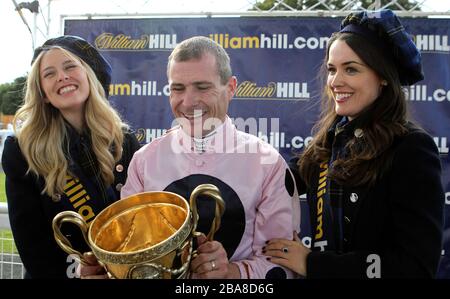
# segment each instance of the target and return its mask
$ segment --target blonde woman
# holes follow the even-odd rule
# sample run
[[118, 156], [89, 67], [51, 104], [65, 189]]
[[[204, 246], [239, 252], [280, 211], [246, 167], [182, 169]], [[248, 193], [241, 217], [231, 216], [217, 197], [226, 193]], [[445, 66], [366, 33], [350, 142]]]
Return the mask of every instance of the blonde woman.
[[[35, 50], [31, 70], [28, 77], [24, 103], [15, 116], [14, 123], [15, 136], [7, 138], [2, 158], [2, 165], [6, 175], [6, 190], [12, 231], [20, 255], [26, 270], [26, 278], [68, 278], [76, 276], [74, 261], [63, 252], [54, 241], [51, 223], [54, 216], [64, 210], [72, 210], [78, 212], [89, 223], [104, 208], [118, 199], [121, 186], [125, 183], [128, 165], [134, 152], [140, 147], [137, 140], [107, 100], [108, 88], [111, 78], [111, 67], [96, 49], [83, 39], [73, 36], [63, 36], [46, 41], [43, 46]], [[63, 227], [65, 233], [76, 248], [82, 252], [88, 250], [82, 237], [74, 227]]]

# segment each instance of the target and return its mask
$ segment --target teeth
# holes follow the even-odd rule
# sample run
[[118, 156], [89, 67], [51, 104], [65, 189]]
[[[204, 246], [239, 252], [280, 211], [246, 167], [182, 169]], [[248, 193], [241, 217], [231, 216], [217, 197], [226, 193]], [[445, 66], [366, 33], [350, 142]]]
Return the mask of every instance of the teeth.
[[341, 93], [339, 94], [335, 94], [336, 99], [339, 100], [350, 97], [353, 94], [349, 93]]
[[76, 89], [76, 87], [72, 85], [64, 87], [59, 90], [59, 94], [61, 95], [74, 90]]
[[187, 113], [183, 114], [188, 118], [193, 118], [202, 117], [200, 116], [204, 115], [205, 112], [201, 110], [195, 110], [193, 114], [185, 114]]
[[194, 119], [195, 117], [199, 117], [203, 115], [205, 113], [202, 111], [197, 111], [196, 112], [195, 111], [193, 115]]

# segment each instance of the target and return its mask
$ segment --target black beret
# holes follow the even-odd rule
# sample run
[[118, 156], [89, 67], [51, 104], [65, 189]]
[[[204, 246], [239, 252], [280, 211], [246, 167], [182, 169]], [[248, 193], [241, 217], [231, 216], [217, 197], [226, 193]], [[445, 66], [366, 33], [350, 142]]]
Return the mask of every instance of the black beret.
[[419, 81], [424, 79], [421, 60], [421, 55], [409, 34], [408, 34], [398, 18], [391, 10], [386, 9], [375, 11], [364, 11], [350, 14], [342, 21], [340, 32], [350, 32], [364, 36], [384, 49], [388, 49], [392, 55], [397, 66], [400, 79], [402, 85], [411, 85]]
[[53, 46], [58, 46], [69, 51], [77, 56], [90, 66], [93, 70], [104, 89], [106, 96], [109, 94], [109, 87], [111, 80], [111, 74], [112, 70], [110, 65], [106, 59], [99, 53], [97, 49], [81, 37], [68, 35], [58, 37], [47, 40], [42, 46], [35, 49], [32, 61], [32, 64], [41, 52], [47, 50]]

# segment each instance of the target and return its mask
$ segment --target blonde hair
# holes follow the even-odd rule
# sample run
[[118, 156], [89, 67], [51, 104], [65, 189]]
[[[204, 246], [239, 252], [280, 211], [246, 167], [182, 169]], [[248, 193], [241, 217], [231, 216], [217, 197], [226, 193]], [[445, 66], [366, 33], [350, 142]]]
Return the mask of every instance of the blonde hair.
[[[68, 133], [65, 126], [63, 117], [59, 111], [50, 104], [45, 103], [43, 91], [40, 86], [40, 62], [47, 51], [43, 51], [34, 62], [28, 75], [23, 106], [17, 111], [13, 123], [21, 150], [28, 164], [28, 171], [43, 178], [45, 182], [45, 187], [42, 192], [52, 197], [57, 193], [63, 194], [67, 174], [73, 175], [68, 168], [68, 161], [64, 149], [69, 144], [64, 144]], [[82, 66], [86, 71], [90, 89], [89, 96], [85, 103], [85, 125], [90, 131], [92, 149], [97, 159], [101, 176], [106, 185], [112, 184], [114, 180], [113, 168], [122, 155], [123, 131], [129, 127], [121, 119], [117, 112], [109, 104], [102, 86], [91, 67], [72, 53], [60, 47], [55, 46], [75, 61], [80, 61]]]

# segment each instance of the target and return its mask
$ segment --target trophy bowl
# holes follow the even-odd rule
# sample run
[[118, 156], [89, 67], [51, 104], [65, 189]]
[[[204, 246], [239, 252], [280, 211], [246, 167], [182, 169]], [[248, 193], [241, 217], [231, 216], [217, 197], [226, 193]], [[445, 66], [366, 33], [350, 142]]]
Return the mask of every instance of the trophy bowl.
[[225, 208], [224, 202], [217, 187], [210, 184], [201, 184], [194, 189], [188, 201], [179, 195], [171, 192], [161, 191], [138, 193], [122, 199], [112, 204], [99, 213], [91, 223], [87, 224], [81, 215], [72, 211], [63, 211], [54, 217], [52, 225], [56, 242], [66, 253], [77, 255], [82, 264], [88, 264], [81, 253], [72, 248], [70, 241], [61, 232], [62, 224], [68, 222], [75, 224], [80, 228], [87, 243], [101, 265], [104, 266], [110, 278], [129, 279], [141, 278], [156, 279], [169, 279], [186, 278], [192, 257], [196, 254], [193, 248], [193, 238], [199, 234], [196, 230], [199, 217], [197, 211], [196, 200], [199, 195], [204, 195], [215, 200], [216, 204], [214, 220], [207, 238], [212, 241], [215, 232], [219, 229], [221, 218]]

